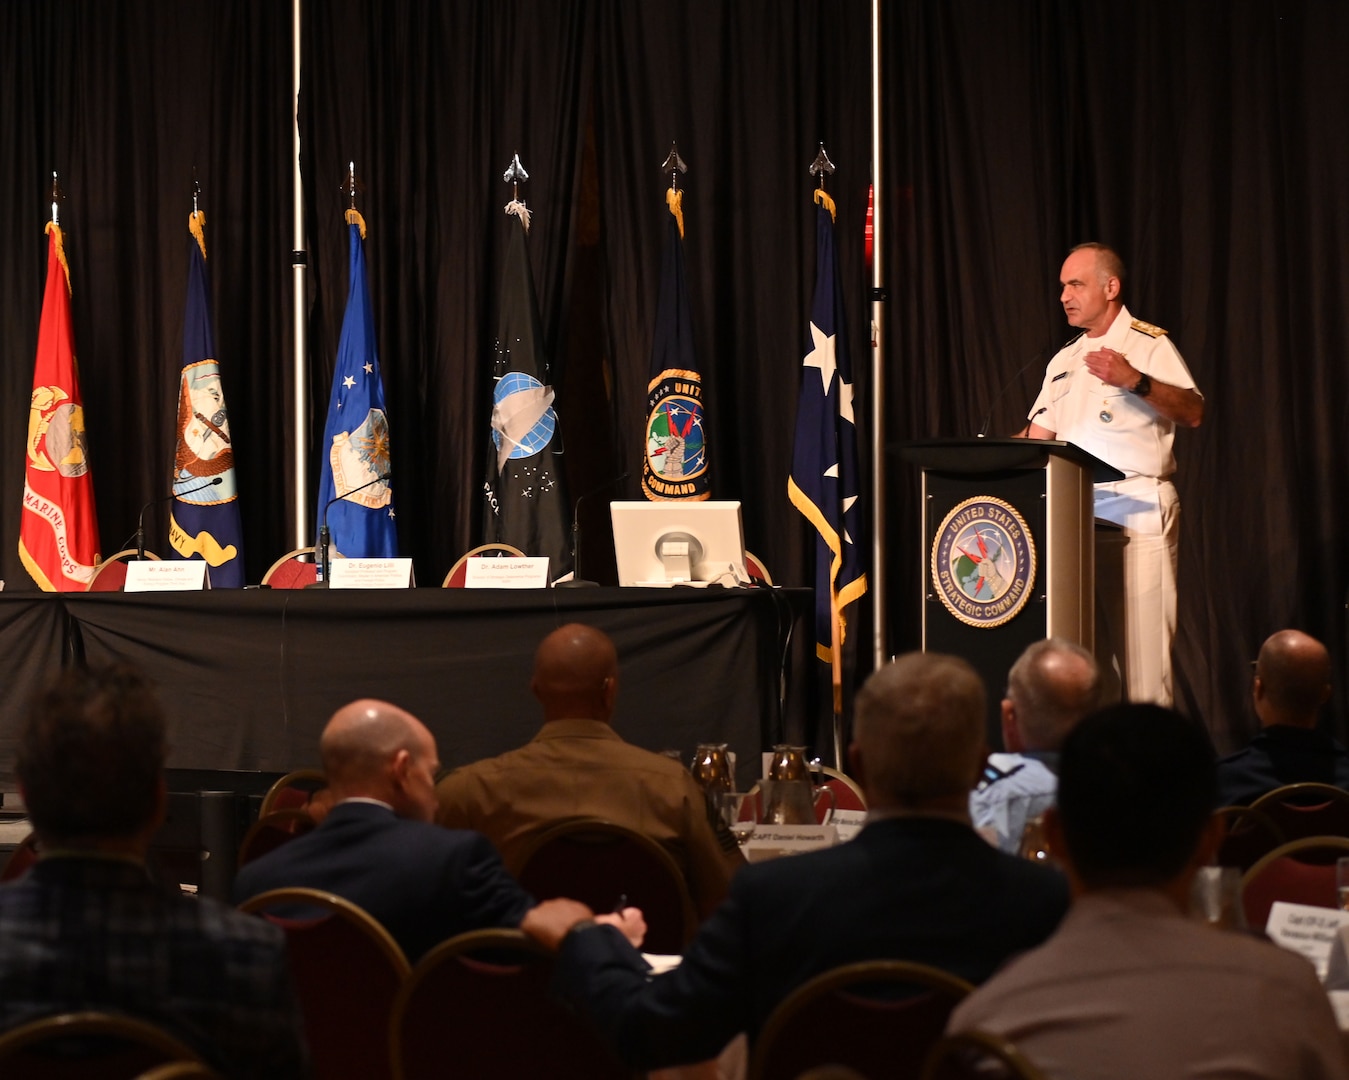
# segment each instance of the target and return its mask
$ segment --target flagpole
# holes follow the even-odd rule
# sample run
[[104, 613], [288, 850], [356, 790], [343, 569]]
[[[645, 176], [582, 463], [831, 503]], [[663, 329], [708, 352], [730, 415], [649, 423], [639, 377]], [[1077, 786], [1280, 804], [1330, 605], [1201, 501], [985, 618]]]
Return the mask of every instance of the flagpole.
[[873, 259], [871, 267], [872, 351], [871, 417], [872, 425], [872, 494], [871, 498], [872, 556], [868, 570], [873, 614], [873, 664], [877, 669], [887, 661], [886, 544], [886, 458], [881, 441], [883, 432], [887, 429], [885, 411], [884, 349], [885, 309], [883, 218], [886, 190], [883, 183], [883, 169], [881, 59], [881, 0], [871, 0], [872, 127], [872, 180], [874, 195], [873, 238]]
[[313, 536], [307, 514], [312, 498], [308, 483], [309, 475], [308, 447], [309, 443], [306, 312], [307, 253], [305, 249], [304, 202], [300, 161], [300, 134], [298, 113], [301, 73], [302, 0], [292, 0], [293, 176], [293, 219], [292, 254], [293, 321], [292, 336], [293, 358], [292, 376], [293, 410], [291, 427], [293, 484], [293, 501], [291, 507], [291, 541], [293, 549], [309, 546]]

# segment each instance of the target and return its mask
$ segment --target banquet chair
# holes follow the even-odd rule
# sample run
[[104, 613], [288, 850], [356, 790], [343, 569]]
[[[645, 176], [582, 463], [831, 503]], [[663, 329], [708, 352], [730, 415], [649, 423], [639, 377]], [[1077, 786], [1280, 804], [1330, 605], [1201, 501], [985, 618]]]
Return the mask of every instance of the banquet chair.
[[541, 901], [562, 896], [581, 901], [597, 911], [611, 911], [618, 897], [627, 896], [627, 903], [641, 909], [648, 928], [644, 948], [651, 953], [680, 954], [697, 929], [697, 918], [687, 883], [675, 859], [658, 843], [641, 833], [599, 818], [577, 818], [554, 825], [539, 834], [521, 855], [517, 877], [522, 887]]
[[[813, 779], [817, 787], [828, 787], [833, 791], [838, 809], [866, 811], [868, 807], [864, 792], [854, 780], [839, 770], [820, 764], [811, 764], [811, 771], [816, 774]], [[827, 809], [827, 800], [817, 805], [817, 810], [821, 815]]]
[[977, 1030], [945, 1036], [934, 1046], [925, 1064], [921, 1080], [1046, 1080], [1046, 1076], [1010, 1042], [997, 1035]]
[[1243, 875], [1241, 883], [1241, 900], [1247, 924], [1254, 931], [1264, 931], [1273, 902], [1280, 900], [1293, 903], [1332, 908], [1339, 908], [1336, 881], [1336, 860], [1349, 855], [1349, 839], [1338, 837], [1311, 837], [1293, 841], [1276, 848], [1261, 858]]
[[1334, 836], [1349, 837], [1349, 792], [1331, 785], [1316, 783], [1297, 783], [1283, 786], [1265, 794], [1250, 805], [1270, 817], [1289, 841], [1312, 836]]
[[320, 769], [297, 769], [284, 775], [274, 782], [263, 797], [259, 811], [260, 818], [274, 811], [286, 809], [300, 809], [307, 805], [315, 792], [327, 787], [327, 777]]
[[468, 559], [476, 557], [525, 557], [525, 552], [511, 545], [500, 543], [490, 543], [478, 546], [468, 551], [453, 564], [442, 583], [442, 588], [465, 588]]
[[310, 1049], [313, 1080], [381, 1080], [390, 1076], [388, 1031], [393, 1002], [410, 969], [404, 953], [385, 928], [360, 907], [330, 893], [306, 888], [285, 888], [262, 893], [238, 905], [241, 911], [259, 914], [285, 930], [289, 963]]
[[207, 1065], [197, 1062], [174, 1062], [155, 1067], [137, 1076], [134, 1080], [225, 1080], [222, 1075]]
[[82, 1011], [55, 1015], [32, 1021], [0, 1035], [0, 1076], [26, 1080], [131, 1080], [155, 1066], [173, 1062], [201, 1062], [197, 1052], [168, 1032], [148, 1022], [128, 1016], [91, 1011]]
[[[85, 592], [115, 592], [123, 590], [127, 574], [127, 562], [136, 561], [137, 551], [134, 547], [119, 551], [100, 562], [96, 567], [90, 580], [85, 588]], [[147, 550], [143, 553], [146, 560], [161, 561], [160, 556]]]
[[262, 815], [252, 824], [239, 843], [237, 855], [237, 866], [241, 867], [274, 850], [298, 836], [313, 830], [317, 826], [314, 818], [304, 808], [292, 808], [275, 811]]
[[261, 585], [276, 589], [301, 589], [317, 581], [317, 568], [315, 560], [315, 549], [313, 545], [293, 550], [277, 559], [262, 576]]
[[1222, 818], [1226, 826], [1226, 833], [1213, 861], [1214, 865], [1237, 868], [1244, 872], [1263, 856], [1286, 842], [1284, 834], [1269, 816], [1262, 811], [1240, 806], [1228, 806], [1215, 812], [1215, 816]]
[[762, 582], [767, 585], [772, 586], [774, 582], [772, 577], [766, 566], [759, 557], [745, 549], [744, 554], [745, 567], [750, 578]]
[[35, 833], [30, 832], [11, 853], [0, 872], [0, 883], [12, 881], [24, 875], [32, 865], [36, 863], [39, 856], [38, 841]]
[[968, 982], [931, 966], [896, 960], [876, 960], [843, 965], [818, 975], [794, 990], [771, 1012], [751, 1050], [748, 1080], [791, 1080], [811, 1066], [830, 1064], [846, 1065], [869, 1077], [885, 1077], [889, 1080], [918, 1080], [925, 1057], [941, 1036], [953, 1008], [974, 988]]
[[547, 949], [516, 929], [487, 929], [465, 933], [440, 944], [425, 955], [402, 985], [393, 1007], [389, 1034], [392, 1074], [395, 1080], [437, 1080], [450, 1075], [468, 1077], [547, 1077], [552, 1080], [625, 1080], [633, 1075], [615, 1059], [589, 1026], [549, 996], [553, 963]]

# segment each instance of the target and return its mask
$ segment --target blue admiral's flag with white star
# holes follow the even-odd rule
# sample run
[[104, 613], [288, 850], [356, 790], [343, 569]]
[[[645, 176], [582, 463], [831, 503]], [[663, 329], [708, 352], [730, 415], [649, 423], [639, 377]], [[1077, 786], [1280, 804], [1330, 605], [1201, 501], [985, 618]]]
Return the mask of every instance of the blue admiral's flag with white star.
[[550, 578], [556, 579], [571, 569], [568, 508], [563, 480], [563, 444], [556, 412], [525, 236], [527, 225], [523, 204], [513, 203], [522, 212], [511, 220], [499, 302], [499, 321], [493, 361], [494, 390], [485, 485], [484, 543], [508, 543], [532, 557], [548, 556]]
[[641, 485], [648, 500], [702, 501], [711, 498], [701, 381], [695, 354], [683, 249], [682, 193], [672, 188], [666, 195], [671, 215], [663, 257], [652, 349]]
[[857, 544], [862, 538], [862, 518], [851, 365], [847, 345], [846, 323], [834, 242], [833, 203], [826, 194], [817, 191], [817, 279], [809, 329], [809, 349], [803, 361], [792, 468], [787, 487], [792, 503], [811, 523], [817, 533], [815, 587], [817, 656], [828, 663], [833, 660], [834, 625], [837, 620], [839, 642], [844, 641], [844, 608], [867, 591], [867, 583], [862, 553]]
[[184, 325], [183, 355], [178, 392], [177, 433], [172, 480], [173, 495], [169, 532], [170, 558], [199, 558], [207, 561], [212, 588], [242, 588], [245, 584], [242, 532], [232, 440], [222, 380], [216, 358], [207, 272], [204, 213], [195, 210], [189, 219], [189, 268]]
[[315, 526], [322, 527], [326, 507], [332, 554], [350, 558], [386, 558], [398, 556], [391, 478], [390, 442], [364, 255], [365, 222], [355, 210], [347, 212], [350, 240], [349, 292], [337, 353], [332, 390], [320, 453], [321, 465]]

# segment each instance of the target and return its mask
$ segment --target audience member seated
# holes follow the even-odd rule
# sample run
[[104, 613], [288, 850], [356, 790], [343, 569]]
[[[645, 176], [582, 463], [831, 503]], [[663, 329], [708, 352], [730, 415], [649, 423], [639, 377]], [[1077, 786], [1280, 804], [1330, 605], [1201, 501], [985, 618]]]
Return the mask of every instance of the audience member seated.
[[530, 932], [560, 949], [554, 987], [593, 1020], [630, 1067], [648, 1069], [711, 1058], [739, 1031], [755, 1039], [768, 1014], [789, 992], [814, 976], [844, 963], [889, 957], [933, 965], [977, 984], [990, 976], [1007, 958], [1044, 941], [1056, 926], [1068, 906], [1067, 881], [1056, 871], [998, 852], [972, 831], [967, 797], [984, 759], [984, 691], [980, 678], [963, 659], [931, 653], [906, 655], [871, 676], [856, 700], [855, 740], [849, 750], [850, 770], [865, 790], [870, 808], [868, 822], [854, 841], [825, 850], [749, 865], [732, 880], [729, 897], [704, 924], [676, 969], [655, 977], [619, 932], [589, 925], [587, 909], [570, 901], [544, 902]]
[[542, 705], [545, 723], [534, 739], [523, 747], [456, 770], [439, 783], [440, 824], [478, 830], [494, 841], [506, 863], [518, 871], [522, 854], [540, 833], [563, 820], [584, 817], [603, 818], [647, 835], [669, 851], [682, 870], [700, 915], [705, 917], [724, 898], [730, 877], [744, 863], [731, 834], [711, 824], [703, 792], [679, 762], [626, 743], [611, 726], [619, 685], [617, 655], [612, 641], [598, 629], [570, 623], [546, 637], [536, 652], [531, 689]]
[[990, 754], [984, 783], [971, 795], [970, 808], [973, 824], [982, 834], [995, 833], [998, 848], [1006, 853], [1017, 854], [1026, 825], [1055, 803], [1059, 748], [1076, 723], [1099, 704], [1100, 678], [1096, 661], [1084, 647], [1053, 638], [1031, 644], [1010, 668], [1006, 696], [1001, 703], [1002, 738], [1007, 752]]
[[44, 855], [25, 877], [0, 888], [0, 1027], [8, 1029], [43, 1016], [78, 1010], [115, 1011], [154, 1023], [196, 1048], [213, 1067], [234, 1078], [295, 1077], [307, 1072], [298, 1011], [291, 991], [281, 930], [205, 898], [186, 897], [150, 880], [145, 861], [150, 841], [164, 820], [166, 729], [164, 712], [145, 679], [129, 668], [68, 671], [31, 705], [18, 739], [14, 769]]
[[1004, 1036], [1053, 1080], [1122, 1080], [1222, 1076], [1279, 1080], [1346, 1076], [1345, 1052], [1329, 1001], [1307, 959], [1244, 935], [1214, 929], [1187, 916], [1192, 878], [1220, 844], [1223, 826], [1211, 813], [1217, 778], [1209, 739], [1200, 725], [1154, 704], [1112, 706], [1083, 720], [1067, 739], [1062, 752], [1057, 808], [1046, 813], [1051, 846], [1067, 870], [1075, 901], [1060, 930], [1043, 946], [1019, 958], [957, 1006], [947, 1031], [981, 1030]]
[[1261, 729], [1247, 747], [1221, 760], [1218, 766], [1218, 805], [1251, 805], [1258, 797], [1287, 784], [1313, 781], [1349, 789], [1349, 752], [1328, 734], [1317, 729], [1318, 713], [1331, 694], [1331, 662], [1324, 644], [1297, 630], [1283, 630], [1269, 637], [1261, 648], [1255, 667], [1252, 694]]
[[242, 868], [234, 883], [234, 899], [239, 902], [274, 888], [307, 887], [329, 891], [360, 906], [388, 929], [413, 964], [433, 946], [457, 934], [486, 927], [518, 927], [533, 906], [533, 900], [506, 871], [490, 842], [478, 833], [440, 828], [432, 823], [436, 807], [435, 778], [439, 765], [434, 737], [416, 717], [387, 702], [361, 699], [342, 708], [331, 718], [320, 739], [320, 754], [333, 804], [318, 827]]

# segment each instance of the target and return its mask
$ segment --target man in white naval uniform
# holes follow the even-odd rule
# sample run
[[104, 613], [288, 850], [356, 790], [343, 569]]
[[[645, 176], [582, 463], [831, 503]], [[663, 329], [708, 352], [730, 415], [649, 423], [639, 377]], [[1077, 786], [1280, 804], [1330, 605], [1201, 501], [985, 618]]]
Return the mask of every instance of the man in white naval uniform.
[[1176, 467], [1172, 447], [1176, 424], [1197, 428], [1203, 418], [1204, 400], [1178, 351], [1161, 328], [1134, 319], [1121, 300], [1124, 266], [1117, 253], [1100, 243], [1075, 246], [1062, 266], [1060, 298], [1069, 324], [1084, 330], [1051, 359], [1024, 433], [1029, 438], [1066, 440], [1124, 472], [1124, 480], [1095, 485], [1095, 517], [1120, 525], [1125, 535], [1123, 619], [1107, 609], [1113, 599], [1105, 589], [1097, 593], [1108, 625], [1124, 628], [1124, 663], [1120, 672], [1127, 700], [1173, 703], [1171, 651], [1176, 622], [1176, 574], [1180, 507], [1171, 477]]

